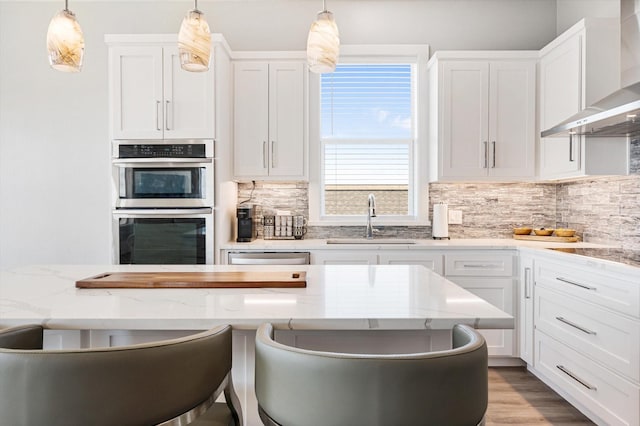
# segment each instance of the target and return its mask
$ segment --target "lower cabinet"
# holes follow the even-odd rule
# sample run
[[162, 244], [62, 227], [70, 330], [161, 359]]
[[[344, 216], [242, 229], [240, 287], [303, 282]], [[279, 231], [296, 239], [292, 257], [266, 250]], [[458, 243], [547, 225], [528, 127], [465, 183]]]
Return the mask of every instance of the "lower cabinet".
[[438, 252], [425, 251], [417, 252], [408, 252], [404, 251], [402, 252], [380, 252], [379, 257], [379, 264], [385, 264], [396, 265], [403, 264], [405, 265], [410, 264], [421, 265], [439, 274], [443, 274], [443, 255]]
[[45, 329], [43, 335], [43, 348], [46, 350], [60, 350], [75, 349], [83, 347], [83, 338], [88, 332], [81, 330], [59, 330]]
[[178, 338], [198, 333], [203, 330], [91, 330], [88, 345], [90, 347], [113, 347], [146, 343], [163, 340]]
[[310, 252], [310, 258], [311, 264], [324, 265], [373, 265], [378, 264], [378, 256], [377, 251], [353, 250], [318, 250]]
[[417, 250], [361, 250], [317, 250], [311, 251], [311, 264], [330, 265], [350, 265], [359, 264], [374, 265], [378, 264], [385, 265], [422, 265], [431, 270], [442, 275], [443, 269], [443, 257], [442, 253], [437, 251]]
[[640, 269], [620, 267], [613, 263], [584, 257], [561, 254], [523, 254], [521, 260], [520, 313], [519, 320], [521, 357], [528, 363], [530, 370], [596, 423], [611, 425], [640, 425], [640, 287]]
[[[517, 264], [517, 253], [512, 250], [475, 250], [461, 251], [447, 252], [444, 257], [444, 276], [451, 281], [459, 285], [475, 295], [483, 299], [507, 313], [516, 317], [516, 310], [515, 297], [518, 279], [515, 272]], [[517, 357], [517, 352], [516, 344], [517, 340], [516, 330], [480, 330], [487, 342], [489, 356], [495, 357]]]

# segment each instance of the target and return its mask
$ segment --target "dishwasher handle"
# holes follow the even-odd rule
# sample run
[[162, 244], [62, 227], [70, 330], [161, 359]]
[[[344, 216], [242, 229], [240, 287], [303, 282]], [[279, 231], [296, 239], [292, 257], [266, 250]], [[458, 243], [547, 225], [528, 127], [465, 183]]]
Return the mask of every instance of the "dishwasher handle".
[[305, 265], [309, 264], [309, 253], [229, 253], [229, 264], [234, 265]]

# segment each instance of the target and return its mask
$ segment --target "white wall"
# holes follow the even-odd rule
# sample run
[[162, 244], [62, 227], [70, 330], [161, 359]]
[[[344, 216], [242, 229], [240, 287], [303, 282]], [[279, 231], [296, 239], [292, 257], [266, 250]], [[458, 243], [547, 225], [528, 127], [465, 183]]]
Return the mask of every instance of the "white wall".
[[[82, 25], [86, 41], [85, 66], [80, 74], [64, 74], [49, 69], [46, 57], [45, 39], [49, 20], [62, 7], [63, 1], [0, 1], [0, 266], [35, 263], [105, 263], [110, 261], [110, 184], [107, 81], [107, 49], [102, 38], [109, 33], [177, 33], [183, 15], [194, 3], [185, 1], [76, 1], [69, 3]], [[434, 50], [449, 49], [538, 49], [554, 38], [556, 31], [556, 0], [330, 0], [327, 5], [335, 14], [344, 44], [389, 43], [428, 43]], [[198, 6], [205, 12], [214, 31], [223, 33], [234, 50], [304, 50], [309, 26], [322, 4], [319, 0], [201, 1]]]
[[620, 0], [557, 0], [557, 34], [559, 35], [584, 17], [612, 17], [619, 18], [620, 14]]

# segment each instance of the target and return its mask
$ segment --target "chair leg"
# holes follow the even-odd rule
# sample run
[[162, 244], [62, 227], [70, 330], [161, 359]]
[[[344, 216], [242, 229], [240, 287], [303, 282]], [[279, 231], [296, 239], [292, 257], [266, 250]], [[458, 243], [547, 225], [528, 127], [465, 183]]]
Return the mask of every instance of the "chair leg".
[[226, 402], [232, 414], [235, 426], [243, 426], [242, 415], [242, 411], [238, 408], [241, 407], [240, 402], [234, 389], [231, 377], [231, 373], [229, 373], [227, 380], [227, 385], [224, 389], [224, 394]]
[[260, 405], [258, 405], [258, 410], [259, 416], [264, 426], [281, 426], [280, 424], [276, 422], [264, 411]]

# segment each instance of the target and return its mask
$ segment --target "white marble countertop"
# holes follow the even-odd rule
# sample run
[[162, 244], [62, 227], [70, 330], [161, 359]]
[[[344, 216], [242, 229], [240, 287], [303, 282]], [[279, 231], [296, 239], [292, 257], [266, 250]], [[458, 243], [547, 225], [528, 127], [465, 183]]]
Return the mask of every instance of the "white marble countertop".
[[358, 244], [328, 244], [326, 239], [276, 240], [269, 240], [257, 239], [247, 243], [242, 243], [231, 241], [221, 245], [220, 249], [231, 250], [290, 250], [294, 251], [307, 250], [337, 250], [344, 249], [377, 250], [381, 249], [416, 250], [441, 249], [514, 249], [522, 247], [537, 248], [600, 248], [613, 246], [603, 244], [584, 242], [569, 243], [563, 242], [551, 242], [520, 240], [504, 238], [488, 239], [453, 239], [449, 240], [413, 239], [414, 244], [388, 244], [384, 243], [385, 238], [379, 237], [370, 242], [365, 242]]
[[[218, 324], [232, 324], [235, 328], [253, 329], [263, 322], [270, 321], [279, 329], [354, 329], [448, 329], [457, 323], [465, 323], [480, 328], [514, 328], [514, 320], [511, 316], [426, 268], [413, 265], [343, 266], [226, 266], [218, 265], [178, 266], [134, 265], [57, 265], [23, 267], [0, 270], [0, 327], [37, 322], [54, 329], [173, 329], [192, 330], [205, 329]], [[105, 272], [126, 271], [239, 271], [249, 269], [307, 271], [307, 288], [207, 289], [77, 289], [75, 281]]]

